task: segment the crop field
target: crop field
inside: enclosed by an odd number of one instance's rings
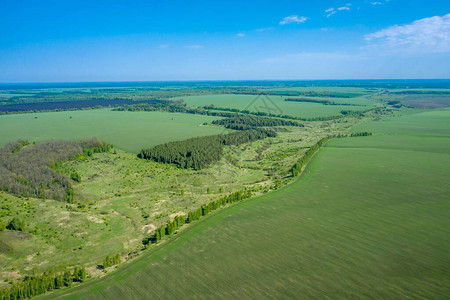
[[[215,117],[157,112],[115,112],[108,109],[99,110],[71,111],[6,115],[0,115],[0,145],[19,139],[38,142],[54,139],[80,139],[95,136],[116,146],[117,148],[136,153],[142,149],[166,142],[186,139],[192,137],[215,134],[223,132],[223,128],[201,125],[219,118]]]
[[[218,107],[245,109],[252,111],[269,111],[275,114],[283,114],[306,118],[313,117],[339,115],[342,110],[350,110],[361,111],[372,107],[372,100],[357,98],[361,100],[352,99],[338,99],[332,98],[331,100],[336,102],[366,105],[364,106],[349,106],[341,105],[337,106],[325,105],[314,103],[301,103],[284,101],[284,99],[293,97],[275,96],[269,95],[270,102],[266,98],[262,97],[255,101],[253,101],[259,97],[256,95],[209,95],[205,96],[195,96],[181,97],[187,105],[202,106],[213,104]]]
[[[417,135],[431,135],[450,136],[450,109],[441,109],[439,110],[433,110],[420,113],[412,113],[413,111],[407,109],[407,113],[401,116],[394,118],[389,118],[375,122],[364,123],[354,127],[352,131],[368,131],[376,133],[396,134]]]
[[[129,298],[299,298],[427,298],[444,299],[450,292],[450,257],[448,203],[450,167],[449,142],[448,136],[423,135],[412,136],[410,131],[405,135],[383,135],[332,140],[316,156],[299,179],[282,189],[221,210],[184,229],[174,237],[147,252],[132,262],[121,265],[116,272],[77,288],[46,296],[52,298],[59,297],[96,299]],[[383,130],[390,134],[398,125],[393,120]],[[426,123],[427,114],[417,114],[416,117]]]

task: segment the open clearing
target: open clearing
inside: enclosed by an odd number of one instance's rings
[[[112,144],[120,149],[136,153],[142,149],[171,141],[182,140],[192,137],[215,134],[223,132],[223,128],[212,126],[201,126],[205,122],[210,122],[220,118],[205,116],[159,112],[118,112],[107,109],[98,109],[96,110],[72,111],[7,115],[0,115],[0,145],[19,139],[38,142],[55,139],[80,139],[95,136]]]
[[[46,297],[65,296],[93,299],[136,298],[368,298],[384,299],[389,298],[447,298],[450,292],[450,244],[448,237],[450,233],[449,204],[448,198],[450,170],[449,137],[421,136],[381,136],[350,138],[332,140],[318,153],[299,180],[280,190],[219,211],[188,227],[166,242],[148,251],[132,262],[121,265],[117,271],[101,279]],[[385,129],[389,134],[402,126],[399,118],[399,126],[393,119]],[[426,114],[421,119],[418,113],[418,123],[427,123]]]

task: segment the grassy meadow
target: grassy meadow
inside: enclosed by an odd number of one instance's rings
[[[118,148],[137,154],[141,149],[167,142],[205,135],[211,135],[223,132],[223,128],[212,126],[202,126],[204,122],[210,122],[219,118],[205,116],[156,112],[118,112],[107,109],[99,109],[97,110],[69,111],[4,115],[0,115],[0,145],[20,139],[37,142],[55,139],[80,139],[95,136],[112,144]]]
[[[218,211],[198,222],[190,225],[172,238],[144,253],[134,261],[119,266],[118,270],[102,278],[63,292],[47,295],[46,298],[91,299],[198,298],[312,298],[397,299],[401,298],[422,299],[444,299],[450,294],[450,243],[448,239],[450,232],[449,210],[450,142],[449,137],[432,135],[433,130],[439,130],[439,122],[433,123],[436,128],[428,127],[430,135],[408,131],[403,135],[389,135],[403,126],[404,120],[400,118],[364,124],[360,126],[378,126],[386,122],[376,136],[339,139],[331,140],[315,157],[298,180],[279,190]],[[428,123],[428,114],[416,114],[417,122]]]

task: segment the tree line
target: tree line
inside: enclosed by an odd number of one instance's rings
[[[73,202],[74,196],[71,179],[80,181],[79,174],[65,174],[59,170],[62,162],[78,158],[90,156],[96,153],[108,151],[112,146],[95,138],[77,141],[63,140],[55,141],[51,141],[33,144],[20,140],[6,145],[0,149],[0,189],[9,193],[22,196],[52,199]]]
[[[287,98],[283,100],[289,102],[298,102],[315,103],[324,105],[339,106],[364,106],[359,104],[343,103],[339,103],[331,101],[325,100],[321,100],[305,98]]]
[[[347,110],[343,110],[340,115],[328,116],[308,117],[310,118],[293,116],[281,114],[275,114],[264,112],[257,112],[232,108],[217,107],[211,104],[201,107],[189,107],[181,100],[177,101],[165,100],[160,100],[162,101],[151,104],[144,104],[126,105],[114,109],[114,111],[158,111],[176,113],[183,113],[232,118],[241,115],[250,115],[266,117],[271,117],[294,120],[305,121],[324,121],[340,119],[346,116],[363,116],[365,112],[367,112],[374,109],[369,109],[359,112]],[[243,128],[249,128],[243,125],[239,125],[231,129],[236,129],[240,126]]]
[[[248,115],[235,115],[234,117],[217,120],[213,121],[212,124],[221,125],[227,128],[232,129],[242,130],[249,129],[255,127],[265,127],[286,126],[290,126],[303,127],[303,125],[295,121],[272,118],[258,116]]]
[[[355,137],[362,136],[370,136],[373,134],[369,132],[357,132],[355,133],[351,133],[350,135],[344,134],[342,134],[330,135],[323,138],[318,141],[308,149],[298,162],[294,164],[290,171],[292,176],[295,177],[299,175],[301,173],[302,169],[309,161],[318,150],[328,141],[333,138]]]
[[[52,269],[40,274],[35,270],[32,275],[27,276],[20,281],[12,284],[9,288],[0,288],[0,300],[27,299],[37,295],[43,294],[50,291],[60,289],[64,287],[70,287],[75,282],[82,282],[87,278],[87,274],[84,266],[76,266],[72,272],[67,268],[62,272],[57,273]]]
[[[255,129],[245,130],[222,135],[216,135],[193,138],[182,141],[171,142],[159,145],[149,149],[142,150],[138,155],[139,158],[147,159],[151,159],[157,162],[169,163],[174,164],[182,168],[199,170],[208,166],[212,163],[221,159],[223,152],[223,147],[229,145],[237,145],[263,139],[269,137],[274,137],[277,135],[273,130],[256,128]]]
[[[325,121],[339,119],[344,117],[344,115],[325,116],[311,117],[307,118],[305,117],[301,117],[279,114],[275,114],[263,112],[257,112],[246,110],[242,110],[233,108],[229,108],[217,107],[213,105],[207,105],[209,106],[204,106],[203,109],[208,110],[220,111],[229,112],[233,112],[243,114],[254,115],[259,116],[272,117],[284,119],[287,119],[303,121]]]
[[[203,205],[197,209],[189,211],[186,218],[183,216],[177,216],[172,220],[161,226],[157,228],[151,236],[146,238],[142,241],[145,246],[150,244],[157,243],[166,236],[171,236],[176,230],[182,226],[187,223],[191,223],[197,220],[215,210],[223,206],[244,200],[250,198],[252,194],[251,190],[244,190],[235,192]]]

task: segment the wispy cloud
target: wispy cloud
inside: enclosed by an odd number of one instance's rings
[[[159,48],[164,49],[169,47],[169,45],[167,44],[162,44],[158,46]]]
[[[343,6],[336,8],[330,8],[325,10],[326,14],[327,12],[326,17],[328,18],[335,14],[339,11],[349,11],[352,4],[350,3],[348,3]]]
[[[405,53],[439,53],[450,52],[450,13],[443,16],[436,16],[417,20],[407,25],[396,25],[370,34],[366,34],[364,38],[368,45],[364,48],[381,50],[383,49],[388,52]]]
[[[371,5],[383,5],[384,3],[376,1],[375,2],[371,2]]]
[[[235,35],[238,37],[244,37],[247,35],[243,33],[239,33]]]
[[[273,29],[273,27],[267,27],[263,28],[259,28],[255,30],[257,32],[261,32],[268,31]]]
[[[199,49],[205,47],[202,45],[188,45],[186,46],[185,47],[185,48],[192,49]]]
[[[288,16],[282,19],[283,20],[279,22],[280,25],[284,25],[292,23],[297,23],[297,24],[306,22],[308,18],[303,16],[293,15],[289,16]]]

